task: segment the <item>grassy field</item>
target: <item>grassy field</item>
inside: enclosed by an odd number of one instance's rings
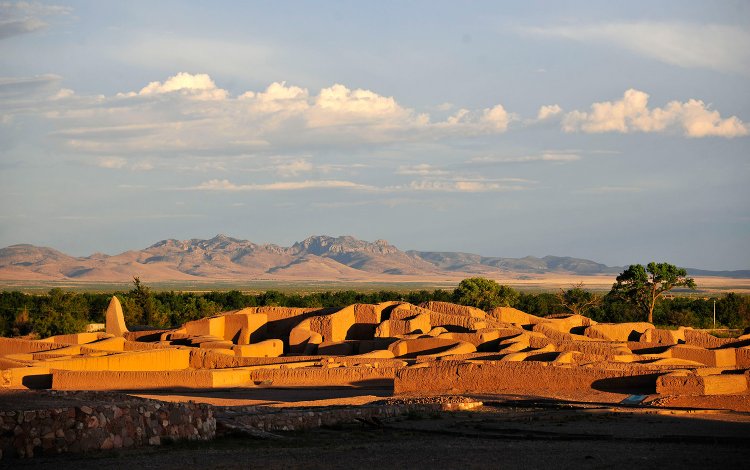
[[[176,281],[172,282],[145,282],[155,292],[166,291],[201,292],[238,290],[244,293],[256,294],[271,290],[275,290],[287,293],[297,293],[301,294],[319,292],[352,290],[360,292],[375,292],[383,290],[401,292],[408,292],[426,289],[430,291],[440,289],[453,290],[458,282],[396,282],[392,283],[382,282],[294,281],[258,281],[254,280],[245,282],[237,281],[217,281],[195,282]],[[60,288],[66,291],[81,292],[109,292],[128,291],[133,288],[133,283],[103,283],[60,281],[0,281],[0,291],[20,291],[28,293],[44,293],[53,288]]]
[[[369,281],[262,280],[246,280],[167,281],[155,282],[143,281],[154,291],[202,292],[238,290],[244,293],[258,294],[270,290],[302,294],[318,292],[352,290],[360,292],[392,291],[401,292],[442,289],[453,290],[460,280],[456,279],[432,278],[417,281],[410,277],[408,280],[387,282],[380,279]],[[509,285],[524,292],[554,292],[583,282],[585,289],[602,293],[609,291],[614,281],[614,276],[578,276],[554,274],[529,276],[517,276],[496,279],[499,283]],[[119,292],[131,290],[133,284],[129,282],[88,282],[66,281],[16,281],[0,280],[0,291],[20,291],[28,293],[44,293],[53,288],[76,292]],[[703,296],[732,292],[750,294],[750,279],[741,279],[717,277],[695,277],[698,289],[694,291],[674,291],[675,295]]]

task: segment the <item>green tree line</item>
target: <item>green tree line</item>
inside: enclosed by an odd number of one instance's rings
[[[257,306],[335,308],[357,303],[376,303],[386,301],[403,301],[417,304],[428,301],[446,301],[488,309],[498,306],[510,306],[538,316],[565,313],[580,313],[602,322],[645,321],[643,310],[613,289],[605,295],[592,294],[579,285],[556,293],[544,292],[521,292],[482,278],[465,279],[454,291],[444,290],[401,292],[383,290],[378,292],[335,291],[308,293],[288,293],[272,290],[257,294],[242,293],[236,290],[204,293],[184,292],[154,292],[136,279],[131,291],[114,293],[120,299],[128,326],[147,325],[158,327],[176,327],[188,321],[210,316],[224,311]],[[18,336],[33,333],[41,337],[81,331],[86,323],[104,323],[104,312],[113,293],[76,293],[53,289],[43,296],[16,292],[0,292],[0,336]],[[715,301],[717,326],[744,328],[750,326],[750,296],[730,293],[707,298],[681,297],[662,299],[655,305],[653,312],[654,324],[666,326],[684,325],[699,328],[713,327],[713,307]]]

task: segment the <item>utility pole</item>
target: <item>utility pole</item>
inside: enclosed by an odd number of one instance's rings
[[[716,329],[716,301],[714,298],[713,303],[713,328]]]

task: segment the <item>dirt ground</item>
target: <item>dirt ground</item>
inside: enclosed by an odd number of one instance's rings
[[[639,469],[702,468],[745,468],[750,457],[750,414],[710,410],[687,411],[676,409],[628,408],[604,404],[590,404],[531,399],[500,399],[493,401],[485,397],[485,406],[476,411],[413,414],[383,423],[382,428],[371,425],[345,425],[331,429],[282,434],[283,439],[263,440],[228,434],[207,443],[178,443],[161,447],[37,458],[27,461],[9,461],[0,463],[22,469],[74,468],[83,470],[107,468],[150,469],[214,468],[218,469],[261,468],[267,469],[296,468],[314,469],[389,468],[607,468],[635,467]]]
[[[383,398],[392,396],[392,387],[374,388],[332,387],[291,387],[287,388],[236,388],[230,389],[151,391],[146,393],[136,392],[134,396],[162,401],[177,402],[193,401],[201,403],[206,403],[216,406],[238,406],[259,405],[279,407],[291,407],[346,406],[363,405]]]

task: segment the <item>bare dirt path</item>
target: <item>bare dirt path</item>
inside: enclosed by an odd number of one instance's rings
[[[161,447],[122,451],[98,452],[81,456],[70,455],[12,462],[14,468],[74,468],[79,469],[132,468],[215,468],[222,469],[257,468],[272,469],[291,468],[320,469],[383,468],[617,468],[632,467],[640,469],[701,468],[744,468],[750,455],[750,416],[742,413],[714,412],[672,415],[656,414],[660,410],[619,408],[593,404],[581,405],[518,402],[514,405],[507,403],[482,407],[479,411],[412,415],[386,422],[382,427],[354,425],[296,433],[283,433],[284,440],[260,440],[236,436],[225,436],[208,443],[180,443]]]

